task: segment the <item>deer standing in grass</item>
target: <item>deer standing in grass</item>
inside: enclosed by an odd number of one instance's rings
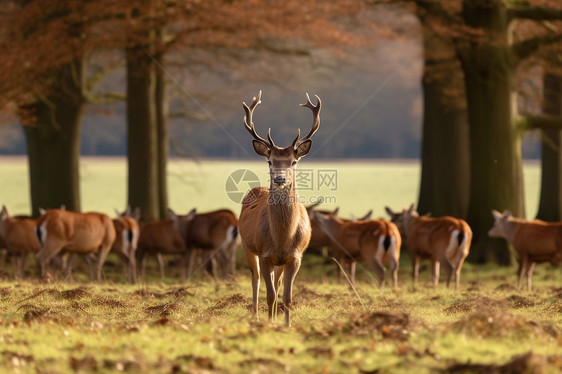
[[[190,279],[193,273],[193,268],[198,257],[205,257],[204,263],[211,262],[213,276],[217,275],[218,271],[217,256],[220,259],[223,276],[229,273],[235,275],[236,259],[236,249],[239,243],[238,236],[238,220],[234,213],[228,209],[224,209],[203,213],[198,213],[194,209],[186,215],[178,215],[171,209],[167,210],[176,228],[185,242],[187,250],[188,261],[187,270],[187,278]]]
[[[97,282],[101,281],[101,275],[102,267],[114,241],[116,235],[113,223],[107,215],[102,213],[81,213],[57,209],[52,209],[45,212],[37,221],[36,233],[42,246],[36,257],[40,266],[41,276],[46,276],[48,261],[65,249],[66,252],[85,255],[94,254],[96,259],[94,278]]]
[[[527,288],[530,292],[532,288],[532,276],[537,262],[550,262],[553,264],[562,264],[562,222],[557,222],[551,223],[538,220],[528,221],[512,217],[511,211],[505,211],[503,214],[493,209],[492,214],[494,218],[494,225],[487,234],[491,237],[505,238],[508,242],[512,244],[518,254],[519,268],[518,287],[520,287],[523,278],[526,273],[527,277]]]
[[[111,249],[112,252],[116,254],[125,265],[128,283],[135,283],[137,270],[136,267],[136,252],[140,234],[140,230],[138,220],[140,217],[140,212],[137,208],[133,214],[128,206],[126,211],[122,213],[116,210],[117,218],[112,220],[116,233],[116,237]]]
[[[16,259],[16,270],[15,277],[19,278],[23,277],[27,258],[29,254],[35,254],[40,250],[41,246],[35,233],[36,223],[36,219],[28,217],[10,217],[5,206],[3,206],[0,215],[0,237],[4,239],[4,244],[8,253],[15,255]]]
[[[292,286],[296,275],[300,267],[303,254],[309,244],[311,233],[310,221],[305,207],[299,200],[296,188],[295,173],[297,162],[310,151],[312,142],[310,138],[319,129],[321,102],[317,95],[317,106],[312,104],[307,93],[307,103],[300,105],[311,109],[313,116],[312,130],[304,138],[300,138],[300,129],[291,146],[282,148],[275,145],[269,131],[267,141],[256,133],[252,117],[254,109],[260,103],[261,91],[249,107],[244,102],[243,106],[245,111],[244,126],[254,139],[253,148],[257,154],[266,158],[269,165],[270,181],[270,188],[260,187],[253,188],[244,198],[239,222],[239,229],[245,256],[252,273],[253,311],[257,318],[258,310],[258,296],[261,273],[266,285],[269,320],[271,320],[277,304],[277,293],[280,277],[284,272],[283,285],[283,300],[286,326],[290,326],[290,313],[292,298]]]
[[[384,263],[388,263],[392,272],[394,288],[398,286],[398,272],[401,243],[401,238],[398,228],[394,223],[382,220],[360,220],[354,221],[341,219],[333,214],[326,214],[316,211],[311,218],[311,222],[316,222],[318,226],[330,238],[334,251],[334,257],[342,264],[350,263],[350,282],[355,285],[356,262],[366,262],[370,269],[375,272],[381,285],[383,285],[386,273]]]
[[[421,216],[414,210],[413,203],[409,208],[397,213],[386,207],[386,212],[390,215],[391,219],[406,236],[406,245],[412,256],[413,264],[413,274],[414,286],[417,282],[419,271],[419,262],[423,259],[429,259],[432,263],[433,282],[436,287],[439,280],[440,264],[445,267],[447,286],[449,286],[452,274],[455,273],[455,288],[458,289],[460,280],[460,274],[463,263],[469,252],[472,238],[472,231],[469,226],[464,220],[448,216],[436,218]]]

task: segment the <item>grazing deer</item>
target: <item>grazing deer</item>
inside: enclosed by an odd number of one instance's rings
[[[117,218],[112,220],[116,233],[116,238],[112,246],[111,251],[115,253],[125,265],[127,273],[127,281],[130,283],[135,283],[136,279],[136,253],[138,245],[140,230],[138,222],[140,215],[136,209],[135,214],[131,214],[130,205],[126,211],[122,213],[116,210]]]
[[[27,258],[29,254],[35,254],[40,250],[41,246],[35,234],[36,220],[29,217],[10,217],[5,206],[3,206],[0,215],[0,236],[4,241],[4,245],[8,253],[15,255],[16,259],[16,270],[15,277],[19,278],[23,277]]]
[[[339,207],[333,211],[321,210],[315,210],[316,206],[317,206],[321,203],[319,202],[306,207],[309,217],[311,224],[311,238],[308,247],[307,251],[316,254],[320,254],[324,257],[328,257],[329,253],[329,249],[332,245],[331,239],[327,235],[318,225],[317,221],[312,219],[314,212],[319,212],[322,214],[332,214],[337,216],[339,211]]]
[[[385,208],[391,219],[406,236],[406,245],[412,256],[413,264],[413,274],[414,286],[417,282],[419,271],[419,263],[421,259],[430,259],[432,263],[433,282],[435,286],[438,285],[440,264],[444,265],[447,279],[447,286],[449,286],[453,271],[455,275],[455,290],[459,287],[461,269],[464,261],[468,255],[472,238],[472,231],[469,226],[464,220],[448,216],[437,218],[419,215],[414,209],[413,203],[409,208],[397,213],[393,212],[389,207]]]
[[[149,222],[140,224],[140,234],[137,249],[137,256],[139,261],[141,273],[141,278],[144,282],[146,278],[146,261],[148,255],[154,255],[158,261],[160,278],[164,280],[165,274],[163,255],[180,255],[184,256],[186,252],[185,242],[176,229],[172,220],[168,219]]]
[[[305,207],[299,200],[296,188],[295,173],[297,162],[310,151],[312,142],[310,139],[319,128],[321,104],[320,99],[317,95],[317,106],[312,104],[307,93],[307,103],[300,105],[311,109],[313,116],[312,130],[303,138],[300,137],[300,130],[290,147],[282,148],[275,145],[269,131],[267,140],[257,135],[252,118],[254,109],[260,103],[261,91],[249,107],[244,103],[245,116],[243,121],[246,129],[253,137],[253,148],[258,155],[265,157],[269,165],[270,181],[270,188],[260,187],[253,188],[244,198],[239,222],[239,227],[244,253],[252,274],[253,302],[253,313],[258,316],[258,297],[260,278],[262,272],[267,292],[268,314],[271,321],[277,302],[277,293],[280,276],[284,273],[284,284],[283,299],[286,326],[290,326],[290,312],[292,300],[292,286],[296,275],[300,267],[303,254],[309,244],[311,233],[310,221]]]
[[[334,248],[334,257],[341,263],[349,262],[350,266],[351,282],[355,284],[356,261],[366,262],[370,269],[377,274],[380,284],[384,283],[386,269],[383,264],[387,261],[392,271],[394,288],[398,286],[398,272],[401,242],[401,238],[398,228],[394,223],[382,220],[361,220],[355,221],[343,220],[333,214],[323,214],[319,212],[313,212],[312,222],[316,222],[318,226],[330,239]]]
[[[503,214],[493,209],[492,214],[494,218],[494,226],[489,230],[488,235],[492,237],[504,238],[513,245],[518,254],[519,268],[518,287],[520,287],[524,275],[527,274],[527,288],[530,292],[532,288],[532,277],[536,264],[542,262],[550,262],[553,264],[562,264],[562,222],[558,222],[550,223],[538,220],[529,221],[512,217],[511,211],[505,211]]]
[[[229,272],[235,275],[236,259],[236,250],[239,243],[238,236],[238,219],[232,211],[226,209],[203,213],[196,213],[195,208],[186,215],[177,215],[172,209],[168,209],[169,214],[176,228],[185,242],[187,250],[189,256],[187,270],[187,278],[190,279],[193,272],[193,268],[197,257],[202,255],[207,254],[205,263],[211,260],[213,276],[217,274],[217,264],[216,257],[220,256],[222,263],[222,271],[225,276]]]
[[[87,213],[82,213],[56,209],[52,209],[45,212],[37,221],[36,233],[42,246],[36,257],[43,277],[46,273],[47,262],[64,249],[66,252],[85,255],[91,254],[96,255],[95,273],[93,278],[97,281],[101,281],[101,269],[115,239],[116,234],[112,221],[106,214],[93,212]]]

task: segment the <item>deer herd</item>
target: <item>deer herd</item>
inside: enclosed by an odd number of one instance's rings
[[[165,276],[164,255],[176,255],[180,260],[182,276],[190,279],[196,269],[208,270],[213,276],[234,274],[236,270],[236,251],[240,244],[247,264],[251,272],[253,312],[257,317],[259,288],[262,276],[265,283],[269,318],[273,318],[277,307],[278,292],[282,280],[285,323],[289,326],[292,300],[292,286],[306,250],[331,254],[338,264],[338,273],[342,276],[341,269],[349,268],[350,282],[354,286],[357,263],[366,267],[368,275],[374,274],[379,285],[384,285],[388,265],[391,272],[393,286],[398,287],[398,271],[402,241],[407,247],[413,262],[412,278],[415,285],[418,280],[420,260],[430,260],[433,284],[437,286],[442,266],[448,287],[454,273],[455,288],[459,287],[461,269],[470,249],[472,238],[471,227],[462,219],[448,216],[435,218],[427,215],[421,216],[411,207],[396,212],[386,207],[390,220],[371,219],[372,211],[362,218],[348,220],[340,218],[337,211],[316,210],[317,204],[306,207],[299,200],[295,178],[297,165],[311,150],[313,136],[319,128],[322,101],[316,95],[316,106],[306,94],[307,102],[300,105],[311,110],[313,117],[311,131],[301,138],[300,128],[290,147],[279,147],[274,143],[269,129],[267,140],[258,135],[253,120],[253,112],[261,102],[261,90],[249,106],[244,103],[244,126],[251,135],[254,151],[267,160],[270,177],[270,187],[255,187],[243,199],[239,218],[231,211],[226,209],[198,214],[195,209],[185,215],[179,215],[169,209],[169,220],[142,222],[140,210],[119,212],[114,220],[102,213],[81,213],[58,209],[44,210],[38,219],[24,216],[11,217],[5,206],[0,213],[0,248],[16,261],[16,278],[23,277],[27,257],[34,254],[40,275],[46,277],[61,270],[66,280],[71,276],[74,259],[79,254],[89,267],[91,280],[101,281],[103,265],[109,253],[113,253],[123,263],[128,283],[146,279],[146,260],[153,255],[158,263],[160,278]],[[519,262],[519,285],[526,274],[528,291],[532,288],[531,278],[537,262],[562,263],[562,223],[549,223],[538,220],[528,221],[512,217],[509,211],[503,213],[493,210],[494,224],[487,235],[504,238],[515,247]]]

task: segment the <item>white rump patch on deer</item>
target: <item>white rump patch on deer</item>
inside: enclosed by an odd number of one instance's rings
[[[385,237],[384,235],[380,235],[378,239],[378,246],[377,250],[375,254],[375,259],[377,259],[381,264],[385,254],[384,243]],[[377,230],[377,232],[379,231],[381,230]]]
[[[41,239],[40,241],[42,246],[46,242],[47,234],[46,226],[46,222],[44,222],[39,228],[39,230],[41,235]]]
[[[458,236],[460,232],[458,229],[454,229],[451,234],[449,243],[445,251],[445,256],[446,258],[453,267],[456,265],[453,263],[452,259],[455,252],[458,247]]]

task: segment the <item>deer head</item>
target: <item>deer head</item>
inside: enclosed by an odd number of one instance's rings
[[[310,139],[314,133],[318,130],[320,122],[319,115],[321,108],[321,99],[316,95],[317,105],[312,104],[307,92],[307,103],[300,105],[311,109],[313,116],[313,123],[312,128],[306,137],[301,138],[299,128],[297,136],[291,145],[284,148],[276,146],[271,136],[271,129],[268,130],[268,141],[257,134],[255,128],[252,118],[253,112],[257,105],[261,103],[261,90],[256,98],[255,96],[250,107],[243,102],[243,106],[246,114],[244,118],[244,125],[253,138],[253,146],[256,153],[266,158],[269,164],[270,176],[271,181],[270,186],[271,190],[290,190],[294,188],[296,166],[299,160],[307,154],[310,150],[312,142]]]

